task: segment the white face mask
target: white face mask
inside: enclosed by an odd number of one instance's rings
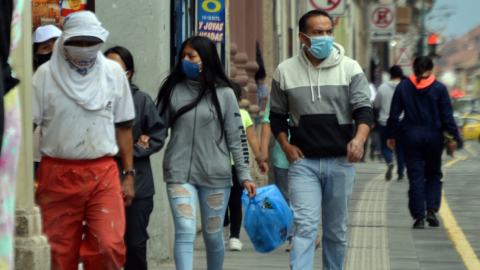
[[[101,43],[88,47],[84,47],[70,46],[68,45],[64,46],[64,53],[68,60],[71,65],[69,65],[79,73],[84,75],[88,73],[91,68],[93,67],[99,50],[103,43]]]

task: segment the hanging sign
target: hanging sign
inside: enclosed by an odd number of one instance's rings
[[[413,61],[411,57],[409,55],[405,48],[403,48],[400,53],[400,54],[395,63],[395,65],[403,67],[410,67],[413,65]]]
[[[388,41],[394,37],[396,33],[396,8],[395,4],[376,4],[370,6],[370,26],[371,40],[375,42],[376,41]]]
[[[205,36],[211,38],[214,42],[221,43],[225,43],[225,0],[198,0],[198,34],[201,36]]]
[[[331,16],[340,16],[345,14],[346,8],[346,0],[307,0],[307,11],[316,9],[326,11]]]
[[[405,76],[408,76],[412,74],[413,72],[412,68],[413,64],[413,60],[408,53],[406,49],[407,48],[403,48],[400,53],[400,54],[396,60],[395,63],[396,66],[400,66]]]

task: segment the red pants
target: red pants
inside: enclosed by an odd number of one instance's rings
[[[120,270],[125,263],[125,247],[123,239],[125,231],[125,219],[124,206],[117,166],[112,157],[106,157],[94,160],[66,160],[43,157],[36,175],[38,186],[36,194],[36,201],[41,209],[43,221],[43,233],[48,237],[52,253],[52,270],[78,270],[79,257],[81,256],[85,270]],[[83,224],[84,219],[86,221],[85,232]],[[82,233],[86,235],[82,241]]]

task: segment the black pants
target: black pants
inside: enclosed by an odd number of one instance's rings
[[[147,232],[147,228],[153,208],[153,197],[147,197],[133,200],[132,204],[128,207],[125,208],[126,220],[126,230],[124,239],[126,247],[126,263],[124,266],[124,270],[146,270],[148,269],[146,256],[147,250],[146,246],[149,236]]]
[[[442,181],[443,175],[441,167],[442,154],[444,143],[444,137],[442,133],[437,131],[428,131],[424,129],[416,128],[412,128],[403,134],[404,157],[407,169],[407,173],[409,181],[409,207],[411,215],[414,219],[425,218],[425,210],[432,209],[438,211],[440,208],[442,193]]]
[[[228,207],[225,216],[224,226],[230,225],[230,238],[239,238],[242,221],[242,203],[241,199],[243,192],[244,188],[239,184],[237,176],[235,167],[232,165],[232,177],[233,185],[231,188],[231,192],[228,204]],[[230,219],[228,214],[230,211]]]
[[[380,132],[378,128],[377,128],[370,132],[370,137],[371,141],[370,146],[370,157],[373,161],[375,151],[379,150],[378,148],[380,144]]]

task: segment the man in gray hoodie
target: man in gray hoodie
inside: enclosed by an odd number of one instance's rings
[[[289,162],[290,201],[296,227],[291,250],[290,264],[292,270],[304,270],[313,269],[315,245],[320,217],[322,210],[323,235],[322,239],[323,255],[323,269],[342,269],[347,249],[346,233],[347,211],[355,179],[355,162],[360,161],[364,151],[363,147],[373,122],[373,114],[368,83],[362,70],[358,63],[344,55],[345,51],[341,45],[334,43],[333,22],[327,12],[314,10],[305,14],[299,21],[299,38],[305,46],[297,56],[282,62],[274,73],[272,86],[270,119],[272,130],[286,155]],[[290,143],[287,135],[289,130],[291,135]]]
[[[381,150],[387,164],[386,180],[389,181],[392,179],[392,173],[394,168],[392,150],[387,145],[387,121],[389,117],[391,104],[394,93],[397,86],[405,77],[402,70],[399,66],[392,66],[389,71],[391,80],[388,82],[380,86],[374,103],[374,107],[379,110],[379,119],[378,119],[380,131],[381,143]],[[405,166],[401,144],[400,138],[397,138],[397,142],[395,148],[395,152],[397,157],[398,181],[403,181]],[[401,121],[403,118],[403,113],[400,119]]]

